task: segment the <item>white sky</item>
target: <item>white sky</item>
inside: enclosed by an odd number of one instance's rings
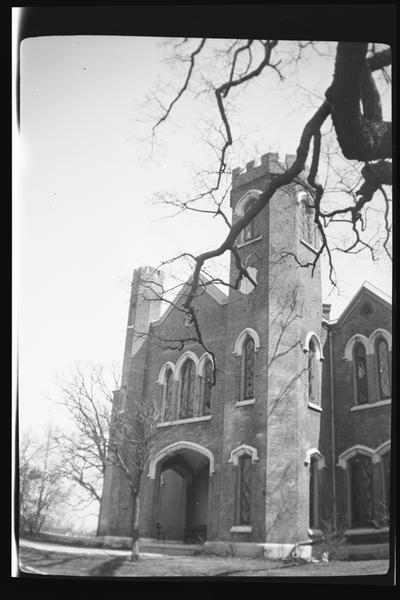
[[[156,265],[163,260],[183,251],[201,251],[220,241],[225,230],[222,222],[191,216],[159,220],[169,212],[151,204],[154,192],[188,186],[190,169],[195,168],[204,151],[197,142],[196,122],[189,105],[185,105],[176,126],[167,125],[163,131],[168,145],[159,149],[156,162],[146,159],[145,145],[137,139],[137,104],[154,89],[165,68],[160,62],[162,52],[155,39],[147,38],[73,36],[24,39],[21,49],[21,132],[15,134],[14,181],[14,272],[18,318],[20,418],[23,425],[39,426],[51,416],[48,396],[56,397],[55,373],[67,370],[76,362],[90,362],[108,365],[122,360],[130,288],[129,283],[133,269],[141,265]],[[257,154],[246,157],[246,162],[268,151],[294,153],[308,111],[296,112],[290,99],[284,101],[276,91],[271,91],[266,113],[264,91],[256,86],[253,93],[247,97],[247,109],[237,114],[244,130],[254,128]],[[330,296],[335,318],[365,279],[391,294],[391,265],[384,261],[372,264],[368,257],[343,257],[339,260],[342,297]],[[317,70],[312,66],[303,73],[307,86],[322,92],[324,77],[329,84],[331,73]],[[249,136],[244,145],[250,147],[254,140]],[[191,128],[184,126],[190,121],[194,122]],[[275,78],[273,87],[279,88]]]

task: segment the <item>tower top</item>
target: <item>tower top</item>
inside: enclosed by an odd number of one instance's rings
[[[292,166],[296,158],[296,154],[286,154],[285,157],[280,160],[279,154],[270,152],[261,156],[259,165],[254,159],[246,164],[246,169],[245,173],[240,166],[232,170],[232,190],[238,190],[252,182],[256,182],[258,180],[268,174],[280,174]],[[308,174],[308,169],[305,169],[302,173],[302,177],[306,178]]]

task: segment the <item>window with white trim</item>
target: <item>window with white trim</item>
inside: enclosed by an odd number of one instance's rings
[[[179,419],[189,418],[193,417],[196,370],[195,364],[192,359],[188,358],[182,366],[180,373],[179,390],[180,388],[180,398]]]
[[[203,370],[203,374],[201,375],[200,408],[200,413],[202,416],[211,415],[211,403],[213,384],[213,364],[211,359],[207,358],[204,365]]]
[[[353,365],[354,371],[355,393],[356,405],[364,404],[368,403],[368,388],[367,365],[366,349],[364,345],[361,341],[357,341],[354,345],[353,352]]]
[[[321,400],[321,392],[320,388],[321,378],[321,362],[323,359],[322,349],[320,341],[316,334],[312,332],[309,332],[306,337],[305,345],[303,350],[307,357],[307,399],[310,406],[320,408]]]
[[[235,525],[250,525],[251,507],[251,492],[252,470],[252,455],[244,453],[238,457],[236,491],[236,504]]]
[[[309,526],[311,530],[318,529],[319,523],[319,461],[318,456],[314,454],[310,457],[309,474]]]
[[[260,237],[260,215],[258,214],[249,222],[241,232],[239,238],[239,245],[244,244]],[[240,211],[242,217],[253,206],[257,199],[255,196],[251,196],[246,202],[244,206]]]
[[[164,377],[163,392],[163,415],[164,421],[170,421],[173,417],[173,372],[171,368],[167,367],[165,371]]]
[[[246,401],[254,398],[254,386],[255,364],[255,346],[253,338],[248,334],[243,345],[241,368],[241,378],[240,401]]]
[[[386,340],[383,336],[379,336],[376,340],[375,345],[375,352],[378,380],[378,391],[380,400],[385,400],[391,398],[391,381],[390,364],[388,344]]]
[[[374,526],[374,495],[373,482],[372,463],[371,456],[358,452],[350,458],[348,462],[350,494],[350,518],[351,527],[356,528],[370,527]]]

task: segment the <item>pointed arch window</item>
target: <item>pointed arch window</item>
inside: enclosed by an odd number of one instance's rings
[[[236,518],[235,520],[237,525],[250,525],[251,495],[252,463],[252,456],[249,454],[243,454],[238,457],[237,483],[236,506]]]
[[[316,350],[314,341],[311,339],[309,344],[308,359],[308,367],[307,371],[308,375],[308,401],[315,404],[317,403],[317,396],[316,392],[317,388],[317,380],[316,357]]]
[[[255,348],[254,339],[248,335],[244,342],[243,346],[241,370],[241,379],[242,383],[241,388],[241,394],[240,401],[249,400],[254,398],[254,385],[255,363]]]
[[[171,420],[173,417],[173,408],[172,404],[173,394],[173,372],[171,368],[167,368],[165,374],[165,378],[163,388],[163,393],[164,415],[164,420],[167,421]]]
[[[312,204],[312,199],[306,195],[302,198],[300,208],[300,236],[303,241],[312,246],[315,246],[316,242],[314,219]]]
[[[372,465],[371,456],[359,453],[349,459],[350,506],[351,508],[351,526],[355,528],[368,527],[372,526],[374,517],[373,510],[373,488]]]
[[[356,399],[357,404],[364,404],[368,403],[368,392],[367,369],[366,351],[363,342],[357,342],[354,347],[354,359],[355,377]]]
[[[201,414],[204,416],[211,414],[211,399],[213,383],[213,364],[211,360],[207,359],[205,363],[204,370],[204,376],[202,377],[201,396]]]
[[[241,243],[245,243],[260,236],[260,230],[259,215],[256,215],[246,226],[243,230],[241,238]],[[257,198],[251,198],[247,203],[244,210],[244,214],[253,206]]]
[[[314,455],[310,457],[309,476],[309,526],[311,530],[317,529],[319,524],[319,517],[318,519],[319,511],[319,464],[318,457]]]
[[[180,387],[180,405],[179,418],[181,419],[194,417],[193,416],[194,395],[196,370],[194,362],[191,359],[187,359],[183,365],[181,370]]]
[[[376,342],[375,346],[375,350],[377,366],[380,398],[382,400],[389,399],[391,396],[390,365],[388,345],[386,339],[382,337],[379,337]]]

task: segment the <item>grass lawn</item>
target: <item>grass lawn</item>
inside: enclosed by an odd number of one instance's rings
[[[389,560],[345,561],[334,561],[326,563],[290,564],[279,561],[233,557],[224,558],[213,556],[170,556],[145,554],[140,561],[133,563],[129,560],[129,554],[123,551],[87,553],[82,549],[77,552],[70,548],[66,552],[65,547],[47,549],[21,546],[19,550],[19,558],[20,570],[24,573],[48,575],[103,577],[200,577],[204,576],[221,577],[319,577],[381,575],[386,574],[389,566]]]

